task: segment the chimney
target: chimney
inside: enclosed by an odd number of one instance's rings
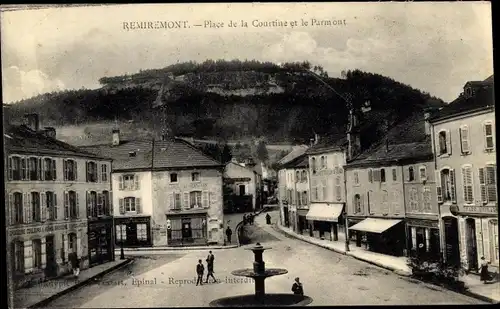
[[[47,137],[51,138],[56,139],[56,132],[55,128],[51,127],[45,127],[44,130],[44,135]]]
[[[26,114],[24,115],[25,121],[25,125],[35,132],[38,132],[40,128],[39,125],[39,115],[35,113],[30,113],[32,114]]]
[[[349,112],[348,124],[347,133],[348,148],[347,151],[347,160],[352,160],[358,153],[361,149],[360,137],[358,125],[356,115],[354,115],[354,113],[352,109]]]
[[[112,132],[112,144],[113,146],[117,146],[120,145],[120,130],[118,129],[113,129]]]
[[[319,138],[319,136],[316,132],[314,135],[314,145],[318,144],[320,136]]]
[[[424,122],[425,129],[425,133],[428,137],[431,133],[431,125],[429,120],[430,118],[430,113],[429,111],[425,111],[424,113],[424,117],[425,123]]]

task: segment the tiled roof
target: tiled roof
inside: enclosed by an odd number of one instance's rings
[[[293,168],[304,168],[308,167],[308,158],[306,154],[304,154],[282,165],[282,168],[290,169]]]
[[[222,167],[221,163],[206,155],[200,150],[186,141],[178,139],[154,141],[154,152],[152,151],[153,145],[153,141],[149,140],[142,140],[122,141],[117,147],[110,144],[80,147],[86,150],[113,158],[113,170],[150,169],[184,168],[193,167]],[[132,157],[130,153],[136,153]]]
[[[29,153],[62,156],[71,156],[93,158],[102,159],[106,159],[110,157],[100,155],[96,155],[95,153],[86,151],[79,148],[53,138],[49,137],[42,133],[34,131],[23,125],[19,126],[9,126],[5,128],[4,135],[4,143],[5,149],[11,152]]]
[[[311,146],[306,152],[306,154],[315,154],[338,150],[342,150],[344,146],[347,142],[346,134],[339,134],[326,136],[320,138],[317,144]]]
[[[304,145],[300,145],[294,149],[284,157],[277,162],[278,165],[282,165],[302,155],[307,151],[308,147],[309,146]]]
[[[459,97],[440,110],[432,116],[431,120],[433,121],[476,110],[489,107],[495,107],[494,95],[494,91],[493,87],[488,87],[486,88],[478,89],[473,96],[469,97],[464,95],[459,96]]]

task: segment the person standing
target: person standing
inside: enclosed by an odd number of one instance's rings
[[[271,217],[268,212],[266,215],[266,222],[269,226],[271,223]]]
[[[300,281],[299,277],[296,277],[295,280],[294,285],[293,283],[292,289],[293,293],[297,295],[304,295],[302,283]]]
[[[209,254],[206,260],[207,264],[207,275],[205,283],[209,283],[208,282],[209,277],[213,277],[212,278],[215,283],[217,281],[214,276],[213,274],[214,272],[214,256],[212,253],[212,251],[209,251]]]
[[[482,282],[486,284],[490,279],[488,268],[488,266],[489,262],[487,262],[484,257],[481,257],[481,262],[480,279]]]
[[[197,265],[196,264],[197,279],[196,286],[198,286],[198,284],[203,285],[203,279],[204,267],[200,258],[199,261]]]
[[[231,241],[232,231],[230,227],[228,226],[226,230],[226,234],[228,242],[231,243]]]
[[[74,277],[78,277],[80,272],[80,262],[76,252],[71,252],[69,257],[71,264]]]

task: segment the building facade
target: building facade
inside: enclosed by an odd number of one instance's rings
[[[96,251],[92,241],[89,237],[91,230],[90,223],[94,217],[109,218],[111,206],[108,199],[96,201],[90,199],[89,194],[109,197],[111,195],[110,174],[111,160],[85,152],[55,139],[55,130],[49,127],[40,132],[38,115],[28,115],[28,126],[10,127],[4,131],[5,147],[6,184],[7,244],[10,251],[13,279],[15,286],[20,287],[32,280],[43,280],[67,273],[70,269],[68,255],[74,251],[81,260],[81,269],[94,265]],[[114,260],[114,244],[110,241],[98,251],[106,254],[97,259],[99,263]],[[112,231],[106,230],[103,238],[112,240]]]
[[[443,257],[447,264],[460,264],[465,268],[475,272],[479,269],[482,256],[490,263],[491,267],[498,272],[499,259],[498,236],[498,211],[496,155],[495,117],[493,90],[493,75],[484,81],[476,82],[468,82],[464,87],[464,92],[453,102],[431,117],[434,155],[436,171],[436,189],[437,199],[440,210],[440,226],[442,231]]]
[[[223,244],[223,210],[222,185],[223,165],[207,156],[188,142],[181,139],[164,137],[159,141],[138,140],[121,140],[119,130],[113,130],[113,143],[84,147],[90,151],[113,158],[112,185],[114,189],[113,200],[115,219],[116,244],[129,247],[206,245],[212,243]]]
[[[262,190],[262,176],[251,168],[237,163],[238,162],[228,162],[224,169],[224,182],[227,187],[231,189],[233,194],[227,198],[233,198],[233,204],[246,204],[250,202],[251,208],[254,212],[257,208],[258,196]]]

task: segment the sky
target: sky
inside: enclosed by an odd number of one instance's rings
[[[350,3],[186,4],[139,4],[35,9],[1,12],[1,44],[3,101],[7,103],[47,92],[66,89],[98,88],[100,77],[135,73],[145,69],[157,69],[179,62],[212,59],[272,61],[278,63],[290,61],[306,61],[323,67],[331,77],[340,77],[341,71],[357,69],[390,77],[449,102],[459,95],[465,82],[472,80],[484,80],[493,73],[493,60],[491,6],[489,2],[392,2]],[[190,28],[164,29],[130,29],[132,22],[150,22],[185,21]],[[286,27],[257,27],[251,25],[256,19],[260,22],[287,21]],[[319,21],[330,21],[330,25],[311,24],[312,19]],[[227,27],[230,21],[235,21],[238,27]],[[213,27],[195,27],[210,22]],[[241,27],[241,20],[248,22],[248,27]],[[303,26],[302,19],[309,24]]]

